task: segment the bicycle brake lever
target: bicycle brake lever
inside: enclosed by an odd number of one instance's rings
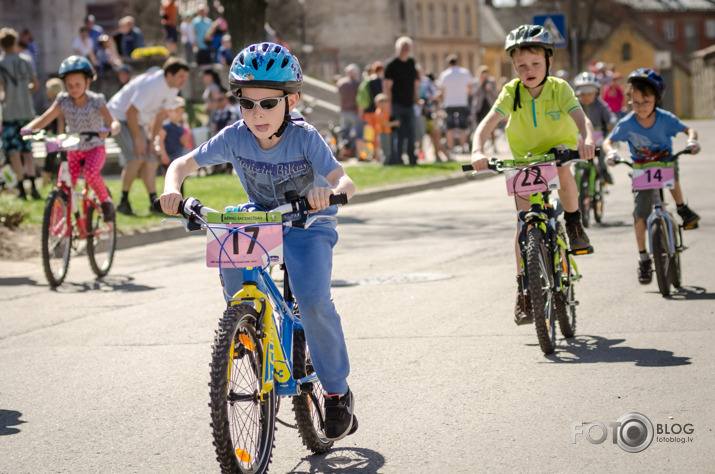
[[[199,230],[201,230],[202,226],[196,222],[179,217],[170,217],[162,219],[161,223],[164,224],[171,221],[179,222],[183,226],[185,231],[188,232]]]

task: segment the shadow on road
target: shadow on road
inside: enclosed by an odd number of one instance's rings
[[[325,455],[312,455],[304,457],[297,466],[292,469],[289,474],[345,473],[377,473],[384,466],[385,460],[383,456],[379,453],[365,448],[340,448],[332,450]]]
[[[618,221],[610,221],[612,222],[608,222],[596,223],[594,225],[595,227],[606,228],[627,227],[633,227],[633,223],[632,222]]]
[[[22,286],[26,285],[31,286],[37,286],[38,282],[30,278],[26,277],[10,277],[6,278],[0,278],[0,286]]]
[[[20,420],[22,413],[14,410],[8,410],[0,409],[0,436],[4,436],[16,434],[20,432],[20,430],[12,427],[26,423],[25,421]]]
[[[636,348],[625,346],[620,346],[626,339],[609,339],[598,336],[581,335],[568,340],[561,340],[555,353],[546,357],[554,362],[565,363],[611,363],[634,362],[636,366],[649,367],[662,367],[686,365],[691,364],[691,358],[675,356],[673,352],[649,348]]]
[[[682,287],[678,289],[670,295],[670,299],[677,301],[696,300],[715,300],[715,293],[708,293],[706,289],[701,287],[690,286],[688,287]]]
[[[53,289],[59,293],[81,293],[94,290],[107,291],[116,291],[131,292],[150,291],[157,288],[153,287],[134,283],[134,277],[126,275],[111,275],[103,278],[99,278],[91,282],[77,283],[70,283],[66,282],[60,287]]]

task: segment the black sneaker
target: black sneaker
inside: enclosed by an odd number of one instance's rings
[[[683,206],[679,206],[677,211],[679,215],[683,221],[683,229],[693,229],[698,227],[698,221],[700,220],[700,216],[693,211],[685,204]]]
[[[115,209],[112,201],[110,200],[101,203],[101,207],[103,216],[103,220],[106,222],[113,222],[115,219]]]
[[[324,395],[325,399],[325,425],[324,432],[327,439],[333,441],[339,440],[353,433],[357,430],[357,419],[354,414],[354,398],[352,392],[349,390],[344,396],[334,395]]]
[[[652,270],[651,261],[650,257],[646,260],[639,260],[638,276],[638,280],[640,284],[645,285],[652,283]]]
[[[530,295],[524,294],[523,290],[522,277],[517,275],[517,283],[518,285],[516,297],[514,319],[515,324],[522,325],[530,324],[534,322],[533,315],[529,308],[531,308]]]
[[[19,194],[15,197],[18,199],[23,200],[27,200],[27,196],[25,191],[24,188],[19,188],[18,193]]]
[[[128,201],[122,200],[119,205],[116,209],[117,212],[127,215],[134,215],[134,214]]]
[[[585,232],[580,218],[578,221],[571,223],[566,222],[566,230],[568,237],[571,250],[592,250],[589,238]]]
[[[33,188],[31,191],[31,197],[36,200],[41,200],[42,198],[37,189]]]

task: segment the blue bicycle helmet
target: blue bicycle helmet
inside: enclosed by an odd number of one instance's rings
[[[96,80],[96,72],[90,61],[85,57],[77,55],[73,55],[63,60],[59,69],[59,78],[63,80],[68,73],[79,72],[84,73],[86,77],[93,81]]]
[[[298,59],[285,48],[275,43],[264,42],[259,44],[254,44],[241,51],[235,58],[232,63],[229,74],[229,84],[232,92],[237,95],[241,88],[249,87],[275,89],[291,93],[298,93],[302,88],[303,74]]]
[[[662,76],[651,68],[639,68],[629,74],[627,81],[629,83],[638,82],[638,81],[652,85],[655,89],[656,93],[656,103],[661,101],[665,92],[665,82]]]

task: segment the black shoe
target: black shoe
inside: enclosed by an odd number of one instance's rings
[[[134,214],[128,201],[122,200],[119,205],[116,209],[117,212],[127,215],[134,215]]]
[[[652,270],[651,261],[650,257],[646,260],[639,260],[638,276],[638,280],[640,284],[645,285],[652,283]]]
[[[20,188],[16,197],[18,199],[23,200],[27,200],[27,196],[25,191],[24,188]]]
[[[32,198],[37,200],[41,200],[42,198],[37,189],[33,188],[31,191],[31,196]]]
[[[325,435],[328,440],[335,441],[339,440],[353,433],[357,430],[357,419],[354,414],[354,398],[352,392],[349,390],[344,396],[334,395],[325,395]]]
[[[700,216],[693,211],[685,204],[678,207],[677,211],[679,215],[683,221],[683,229],[693,229],[698,227],[698,221],[700,220]]]
[[[530,295],[524,293],[523,291],[522,276],[517,276],[517,281],[518,285],[516,297],[514,319],[515,324],[522,325],[530,324],[534,322],[533,315],[531,311],[531,306]]]
[[[106,222],[113,222],[115,219],[115,215],[116,215],[114,206],[112,201],[110,200],[101,203],[101,207],[103,216],[103,220]]]
[[[566,230],[568,237],[571,250],[586,250],[591,249],[590,240],[584,230],[581,220],[579,220],[573,223],[566,223]]]

